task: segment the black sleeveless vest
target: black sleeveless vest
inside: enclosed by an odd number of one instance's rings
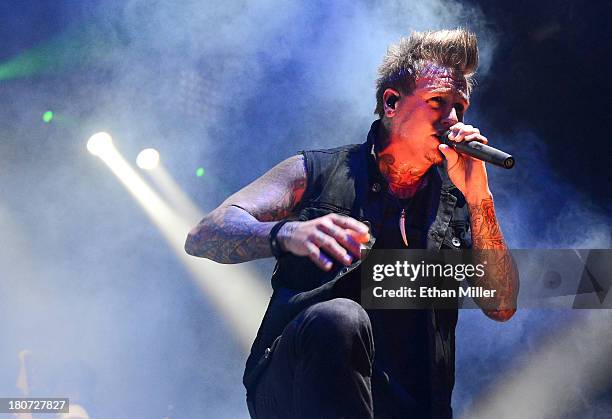
[[[387,190],[387,182],[378,170],[373,150],[380,121],[374,121],[365,143],[345,146],[332,149],[301,152],[305,159],[307,174],[307,188],[292,217],[303,222],[334,212],[352,217],[369,225],[371,238],[366,247],[372,248],[382,225],[383,203],[382,194]],[[335,267],[329,272],[322,271],[307,258],[288,254],[278,260],[272,276],[273,294],[247,361],[244,379],[248,399],[259,375],[264,369],[285,326],[301,311],[311,305],[339,297],[339,282],[362,262],[358,260],[348,267]],[[427,319],[431,396],[431,418],[451,418],[450,401],[454,380],[455,329],[457,319],[457,310],[439,310],[433,309],[428,311]],[[426,244],[428,249],[449,249],[470,248],[469,217],[466,201],[461,193],[450,181],[444,167],[434,168],[432,193],[428,204],[432,222],[428,229]]]

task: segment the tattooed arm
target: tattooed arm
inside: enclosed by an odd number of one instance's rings
[[[307,179],[304,159],[303,155],[296,155],[280,163],[261,177],[226,199],[220,206],[204,217],[200,223],[190,231],[185,244],[185,250],[190,255],[207,258],[222,263],[238,263],[272,256],[268,241],[268,235],[276,222],[290,215],[293,209],[301,199],[306,187]]]
[[[485,263],[487,273],[484,277],[473,280],[471,286],[481,286],[485,289],[495,290],[495,295],[493,299],[489,298],[475,299],[486,315],[495,320],[506,321],[515,313],[519,285],[518,276],[514,262],[507,248],[497,221],[492,198],[488,197],[480,200],[478,204],[469,204],[470,220],[475,263]]]
[[[207,216],[189,233],[185,245],[185,251],[191,255],[207,258],[222,263],[238,263],[272,256],[268,239],[269,233],[277,221],[289,216],[301,199],[306,188],[307,180],[304,157],[300,155],[288,159],[276,166],[263,176],[229,198]],[[351,264],[354,257],[360,257],[360,244],[369,241],[368,226],[354,219],[336,214],[329,214],[322,217],[307,221],[287,222],[279,231],[277,237],[281,248],[298,256],[306,256],[321,269],[328,271],[333,267],[333,259],[347,266]]]
[[[519,285],[516,267],[505,243],[495,215],[492,196],[489,188],[485,163],[472,157],[458,153],[446,144],[439,144],[439,150],[446,157],[448,175],[453,183],[463,194],[466,199],[470,213],[470,223],[474,255],[474,262],[485,264],[485,276],[470,281],[470,285],[480,287],[486,290],[494,291],[493,297],[474,299],[488,317],[500,321],[507,321],[515,312]],[[487,144],[489,140],[481,134],[480,129],[458,122],[449,128],[450,132],[448,139],[454,142],[469,141],[477,141]]]

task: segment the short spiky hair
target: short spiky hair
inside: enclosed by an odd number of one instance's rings
[[[472,90],[472,77],[478,65],[478,51],[476,35],[462,28],[453,30],[445,30],[421,32],[413,32],[409,38],[401,38],[399,42],[390,46],[378,70],[378,78],[376,82],[376,97],[377,103],[375,111],[381,118],[384,114],[383,99],[383,93],[388,88],[393,88],[404,94],[411,94],[414,89],[416,79],[423,68],[427,63],[433,63],[457,71],[466,78],[468,93]]]

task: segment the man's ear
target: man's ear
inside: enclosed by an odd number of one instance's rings
[[[393,117],[395,114],[397,101],[400,99],[400,93],[396,90],[391,88],[387,88],[383,93],[383,104],[385,116],[389,117]]]

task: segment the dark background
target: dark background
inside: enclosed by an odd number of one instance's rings
[[[530,126],[546,144],[553,170],[609,211],[610,207],[609,167],[612,150],[607,127],[610,120],[606,103],[610,93],[609,76],[612,72],[610,54],[611,36],[607,28],[611,9],[608,2],[538,1],[488,2],[479,2],[487,17],[491,17],[493,30],[501,35],[491,73],[482,87],[481,106],[487,110],[487,117],[501,130],[513,131],[518,126]],[[517,150],[517,157],[530,150]],[[546,180],[532,179],[544,185]]]

